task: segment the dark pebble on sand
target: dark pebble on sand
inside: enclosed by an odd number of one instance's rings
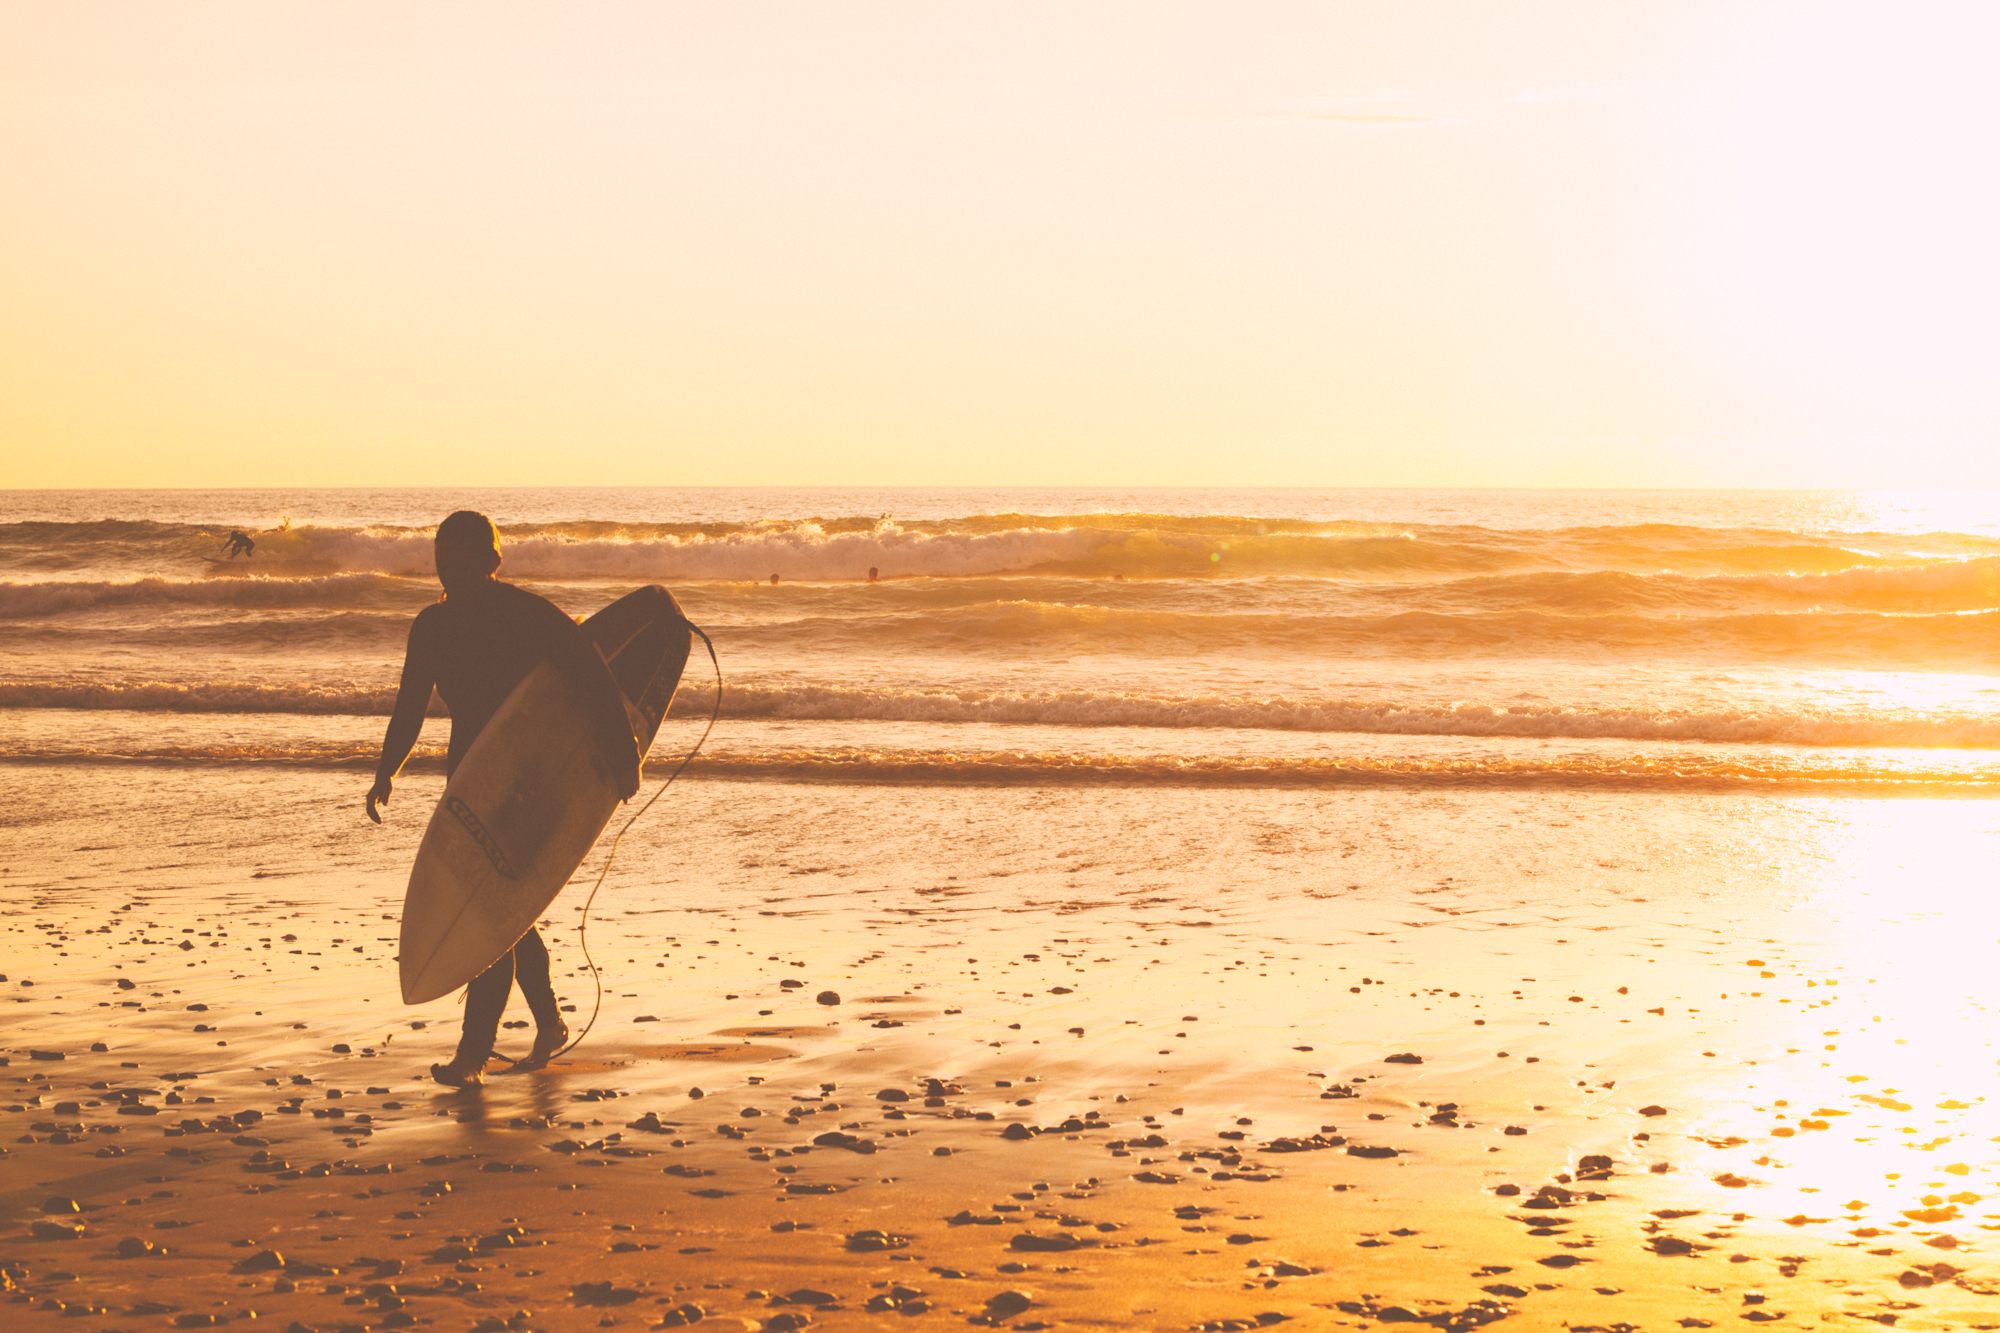
[[[1017,1123],[1010,1123],[1002,1132],[1001,1136],[1007,1140],[1022,1141],[1034,1138],[1034,1133],[1028,1126]]]
[[[66,1053],[56,1051],[32,1050],[29,1053],[31,1061],[61,1061],[66,1059]]]
[[[841,1004],[841,996],[835,991],[827,990],[819,993],[815,998],[818,1004],[826,1006],[833,1006]]]
[[[887,1088],[877,1092],[876,1097],[879,1101],[900,1103],[909,1101],[909,1094],[901,1089]]]
[[[243,1261],[236,1266],[236,1271],[244,1273],[253,1273],[280,1270],[286,1266],[284,1258],[279,1252],[272,1250],[265,1250]]]
[[[73,1199],[60,1196],[52,1196],[43,1203],[41,1211],[46,1215],[58,1215],[75,1214],[81,1211],[80,1205]]]
[[[1647,1117],[1656,1117],[1668,1114],[1667,1108],[1657,1105],[1649,1105],[1638,1109],[1638,1114]]]
[[[32,1224],[31,1233],[35,1239],[52,1240],[71,1240],[80,1239],[86,1233],[82,1224],[41,1220],[37,1220]]]
[[[803,980],[792,978],[786,978],[780,981],[781,989],[791,990],[803,988],[806,984]]]
[[[1392,1055],[1384,1058],[1386,1063],[1411,1064],[1423,1064],[1423,1058],[1415,1054],[1406,1052]]]
[[[997,1294],[986,1301],[985,1305],[988,1315],[995,1318],[1010,1318],[1030,1308],[1035,1302],[1029,1292],[1017,1289],[1011,1289]]]
[[[847,1237],[846,1249],[855,1253],[872,1253],[907,1248],[910,1243],[910,1237],[870,1229],[853,1233]]]
[[[129,1236],[120,1240],[116,1248],[119,1255],[125,1258],[134,1258],[153,1253],[155,1249],[153,1243],[138,1237]]]

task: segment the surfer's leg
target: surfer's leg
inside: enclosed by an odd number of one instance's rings
[[[516,945],[514,951],[515,964],[514,979],[519,986],[539,1028],[561,1027],[563,1023],[552,986],[549,953],[537,930],[530,928]]]
[[[548,951],[537,931],[531,928],[515,946],[515,978],[535,1019],[537,1031],[535,1043],[527,1063],[534,1064],[546,1060],[568,1041],[569,1029],[561,1014],[552,986]]]
[[[511,950],[468,984],[461,1038],[456,1053],[449,1065],[433,1066],[433,1074],[440,1082],[460,1086],[478,1082],[495,1042],[499,1023],[513,985],[515,968],[514,954]]]

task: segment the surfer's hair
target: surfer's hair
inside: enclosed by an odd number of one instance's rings
[[[485,515],[472,510],[461,510],[448,515],[439,525],[434,539],[439,542],[448,542],[480,551],[499,552],[499,535],[495,526]]]

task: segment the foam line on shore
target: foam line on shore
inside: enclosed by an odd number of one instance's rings
[[[1747,710],[1477,702],[1411,703],[1385,699],[1194,695],[1109,690],[1003,691],[744,683],[733,683],[725,693],[723,717],[736,720],[900,722],[1187,729],[1205,728],[1321,733],[1784,744],[1819,747],[2000,748],[2000,725],[1989,712],[1942,709],[1843,713],[1754,709]],[[158,712],[386,716],[394,705],[394,688],[331,683],[104,681],[60,682],[0,681],[0,708]],[[675,697],[674,717],[706,717],[713,706],[714,690],[693,686]]]

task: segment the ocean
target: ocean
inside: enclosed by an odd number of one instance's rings
[[[721,722],[692,775],[798,781],[1315,787],[1356,784],[1599,785],[1643,789],[1988,792],[2000,777],[1995,606],[2000,606],[2000,496],[1984,493],[957,489],[545,489],[473,490],[0,491],[0,761],[372,769],[411,617],[439,594],[430,566],[430,529],[449,510],[472,506],[497,520],[506,546],[501,574],[581,617],[642,583],[664,583],[714,639],[724,688]],[[651,766],[691,743],[715,701],[707,662],[692,667]],[[445,727],[428,729],[412,771],[439,766]],[[224,558],[224,539],[241,528],[258,543],[249,558]]]

